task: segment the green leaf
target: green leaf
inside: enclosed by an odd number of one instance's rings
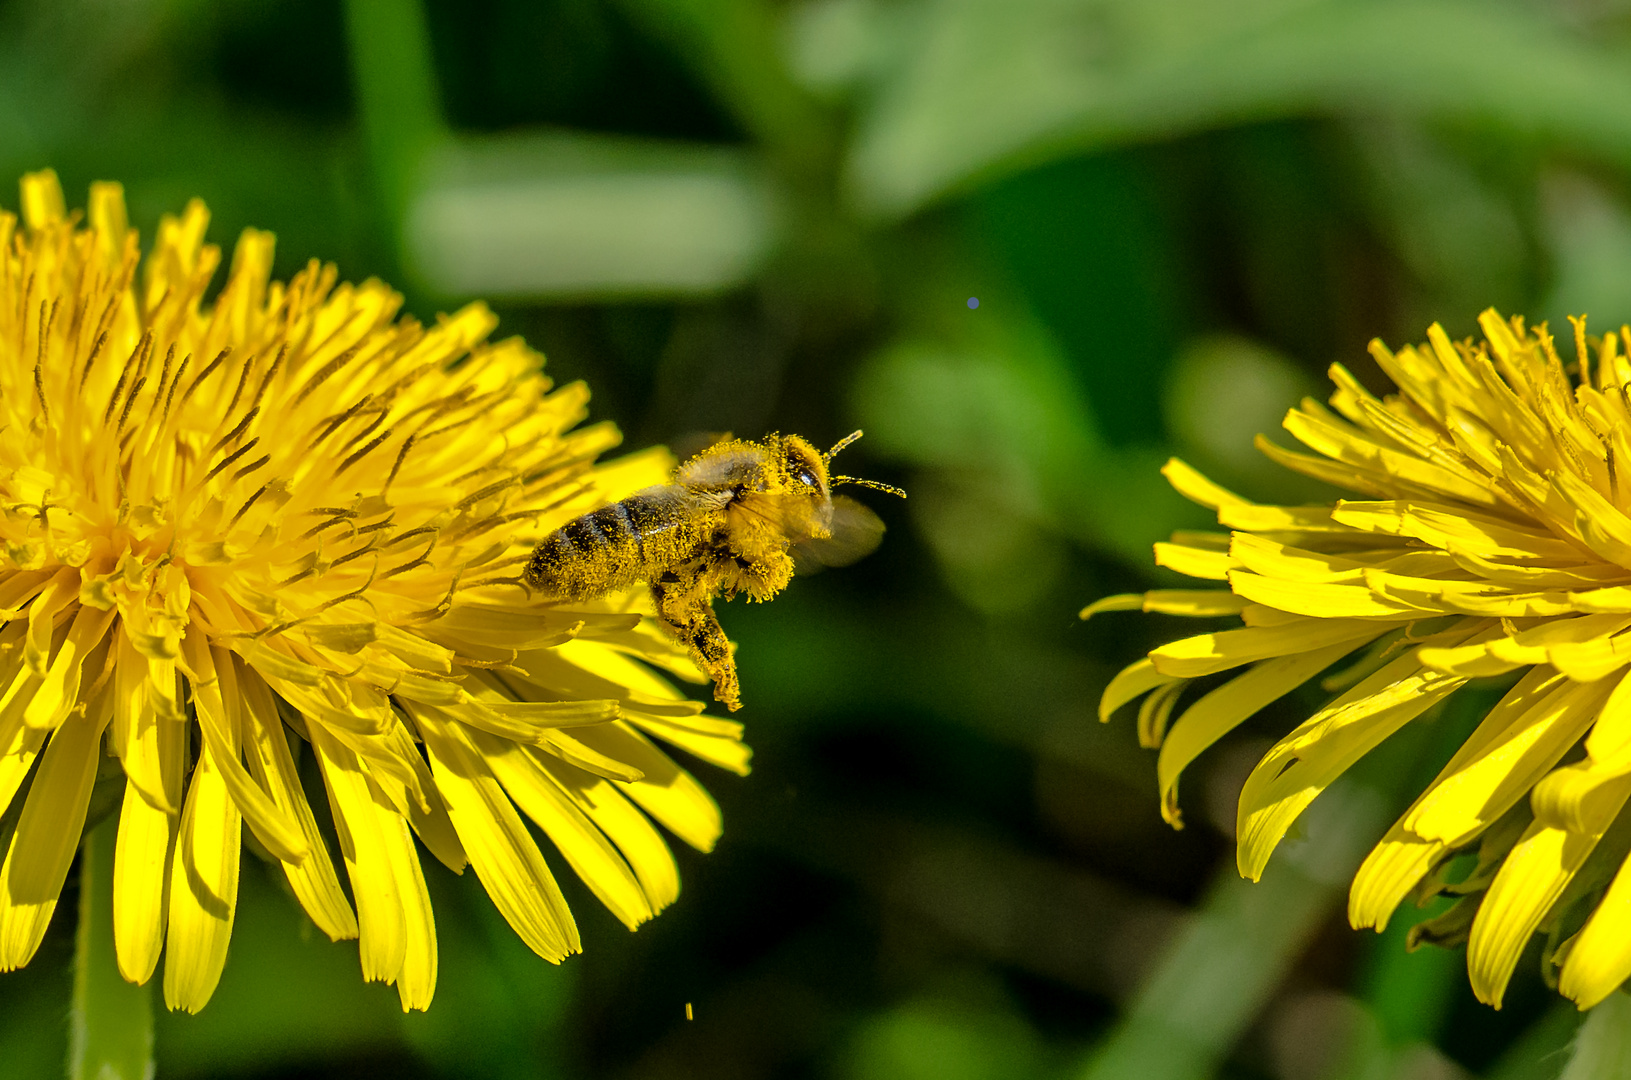
[[[1226,4],[1197,0],[974,0],[938,0],[919,9],[917,19],[893,23],[909,41],[891,53],[903,58],[875,88],[848,161],[851,194],[861,209],[880,217],[900,217],[963,187],[1046,160],[1108,146],[1164,138],[1216,126],[1306,114],[1411,116],[1479,120],[1560,139],[1616,162],[1631,159],[1631,67],[1525,7],[1451,0],[1392,0],[1359,4],[1340,0],[1263,0]]]
[[[612,137],[561,133],[464,140],[435,153],[407,216],[405,243],[409,265],[427,286],[445,295],[525,297],[660,296],[708,294],[746,282],[768,254],[776,234],[776,214],[769,188],[750,157],[738,151]]]
[[[1588,1013],[1575,1041],[1573,1055],[1560,1075],[1560,1080],[1616,1080],[1631,1074],[1631,996],[1616,991]]]

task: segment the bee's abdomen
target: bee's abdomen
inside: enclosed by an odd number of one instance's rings
[[[588,599],[630,585],[647,575],[649,569],[648,548],[653,540],[664,556],[671,545],[662,541],[683,520],[672,497],[660,490],[639,493],[572,520],[545,538],[535,549],[524,572],[529,583],[553,595],[569,599]]]

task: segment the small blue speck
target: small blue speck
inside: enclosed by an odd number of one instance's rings
[[[969,309],[978,309],[980,301],[977,297],[970,297],[967,301],[967,305]]]

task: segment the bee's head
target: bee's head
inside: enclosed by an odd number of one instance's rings
[[[821,504],[830,501],[830,476],[828,466],[828,455],[824,455],[805,439],[795,435],[781,437],[780,443],[781,465],[791,491],[806,493]]]
[[[870,487],[905,497],[905,491],[880,482],[831,474],[830,463],[834,455],[861,436],[861,431],[856,431],[825,453],[819,451],[807,440],[797,435],[773,436],[766,442],[778,458],[789,492],[806,495],[812,501],[816,528],[824,531],[830,526],[832,511],[831,489],[843,484],[853,484]]]

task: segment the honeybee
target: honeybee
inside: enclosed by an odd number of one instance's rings
[[[772,434],[760,441],[732,440],[719,442],[677,466],[670,483],[646,488],[622,500],[579,517],[547,536],[533,551],[523,574],[529,586],[553,598],[582,601],[648,581],[660,622],[683,644],[714,683],[714,697],[734,712],[741,704],[732,646],[712,610],[713,598],[722,594],[728,600],[743,592],[756,601],[769,600],[786,586],[796,570],[811,565],[847,565],[874,549],[885,528],[873,512],[854,500],[830,495],[833,487],[850,483],[906,496],[890,485],[830,473],[831,458],[863,434],[857,430],[823,454],[801,436]]]

